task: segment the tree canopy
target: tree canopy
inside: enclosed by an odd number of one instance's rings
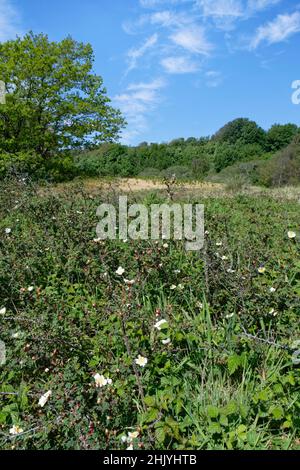
[[[238,118],[228,123],[219,130],[213,137],[214,140],[221,142],[225,142],[230,144],[234,144],[238,143],[243,144],[258,144],[263,146],[265,143],[265,132],[262,128],[257,125],[257,123],[246,118]]]
[[[12,153],[26,151],[33,151],[45,157],[62,150],[95,146],[101,143],[114,141],[125,123],[120,112],[111,106],[101,77],[93,73],[94,54],[91,45],[78,42],[69,37],[59,42],[51,42],[46,35],[29,33],[22,38],[0,43],[0,76],[6,85],[6,104],[0,107],[0,150]]]

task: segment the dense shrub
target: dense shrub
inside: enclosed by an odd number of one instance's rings
[[[180,450],[191,449],[299,449],[300,369],[292,359],[299,357],[294,341],[298,339],[300,282],[298,225],[299,208],[297,203],[243,196],[205,200],[206,226],[205,249],[198,252],[186,252],[181,241],[96,240],[95,227],[99,220],[95,212],[101,201],[115,200],[115,192],[104,191],[93,197],[81,187],[66,186],[66,192],[39,188],[26,182],[16,180],[0,182],[0,336],[6,347],[6,363],[0,349],[0,448],[5,449],[125,449],[132,444],[134,449]],[[159,203],[161,199],[155,194],[139,200],[145,204]],[[139,355],[147,359],[145,368],[135,362]],[[102,387],[98,386],[95,377],[102,376]],[[124,276],[118,274],[120,266],[124,268]],[[47,393],[48,398],[41,404],[40,400]],[[10,434],[18,426],[19,434]]]
[[[289,123],[285,125],[275,124],[268,130],[266,138],[266,147],[267,151],[273,152],[282,149],[291,143],[298,131],[298,127],[294,124]]]
[[[69,180],[75,177],[78,173],[75,167],[71,156],[61,155],[46,159],[33,152],[19,152],[15,154],[7,153],[0,154],[0,179],[6,178],[14,175],[20,177],[29,177],[34,180],[63,181]]]
[[[276,186],[295,185],[300,183],[300,143],[294,142],[274,156],[274,157],[267,161],[259,167],[258,178],[259,182],[267,186]]]

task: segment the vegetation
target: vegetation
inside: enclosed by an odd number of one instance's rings
[[[1,396],[0,444],[3,449],[122,449],[128,448],[165,449],[299,449],[300,429],[300,376],[298,351],[300,276],[299,253],[299,207],[297,203],[239,196],[232,198],[205,200],[206,220],[206,247],[199,253],[185,252],[182,242],[102,241],[95,239],[96,209],[101,201],[114,202],[116,191],[104,191],[96,198],[80,189],[57,194],[22,181],[4,181],[1,188],[0,261],[0,336],[6,347],[6,363],[0,367]],[[145,204],[164,202],[162,197],[153,192],[142,199]]]
[[[6,103],[0,107],[0,148],[3,153],[33,152],[37,155],[46,159],[64,150],[73,149],[77,147],[92,146],[104,141],[111,141],[117,137],[120,129],[124,122],[118,111],[109,106],[110,101],[106,94],[102,78],[92,73],[94,57],[91,46],[76,42],[69,37],[59,42],[50,42],[47,36],[30,34],[16,40],[0,43],[0,78],[6,85]]]
[[[300,135],[298,126],[276,124],[266,131],[248,119],[240,118],[228,123],[211,137],[177,139],[167,143],[142,143],[134,148],[117,142],[124,121],[118,110],[112,108],[101,78],[93,73],[93,52],[91,47],[67,38],[58,43],[50,42],[47,36],[29,33],[22,39],[0,43],[0,75],[7,85],[6,102],[0,108],[0,448],[8,449],[300,449],[300,360],[299,313],[300,281],[299,202],[236,194],[235,190],[246,184],[269,186],[297,185],[300,181]],[[118,188],[112,180],[92,195],[80,181],[56,186],[51,183],[86,176],[98,177],[137,176],[163,179],[167,189],[164,195],[158,192],[130,194],[130,202],[142,202],[147,206],[176,199],[176,180],[205,180],[226,182],[228,191],[223,198],[185,195],[177,200],[205,203],[205,244],[201,252],[186,252],[182,241],[103,240],[96,238],[97,208],[102,201],[118,204]]]

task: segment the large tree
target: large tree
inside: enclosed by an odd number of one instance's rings
[[[213,140],[223,143],[236,144],[236,143],[245,144],[258,144],[264,147],[265,143],[265,132],[262,128],[257,125],[257,123],[246,118],[238,118],[234,120],[229,122],[224,126],[213,136]]]
[[[93,73],[94,54],[91,45],[78,42],[69,37],[59,42],[51,42],[46,35],[29,33],[22,38],[0,43],[0,79],[6,83],[6,105],[0,104],[0,149],[9,152],[34,151],[46,158],[58,151],[96,145],[100,143],[115,140],[124,124],[124,121],[119,111],[110,106],[110,100],[107,96],[101,77]]]

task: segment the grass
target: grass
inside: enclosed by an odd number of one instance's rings
[[[299,204],[295,200],[243,194],[231,194],[227,198],[190,194],[184,197],[205,204],[206,237],[205,248],[200,253],[186,252],[181,242],[127,241],[95,242],[96,208],[102,202],[115,202],[120,189],[98,187],[94,192],[71,185],[56,191],[41,189],[29,184],[7,181],[1,187],[0,260],[0,337],[6,347],[6,362],[0,368],[0,447],[6,449],[124,449],[128,447],[154,449],[300,449],[299,393],[300,377],[295,340],[300,339],[299,324],[300,264],[299,259]],[[164,201],[165,195],[161,192],[134,192],[129,197],[147,204]],[[105,386],[98,388],[94,375],[104,375]],[[140,355],[148,360],[144,368],[134,362]],[[48,390],[51,394],[43,407],[38,402]],[[297,233],[295,240],[287,237],[289,229]],[[120,265],[126,270],[123,276],[115,274]],[[167,320],[159,329],[154,326],[161,319]],[[19,426],[17,435],[10,434],[14,426]],[[124,279],[135,280],[133,285],[125,284]],[[266,269],[261,275],[257,270],[261,267]]]

